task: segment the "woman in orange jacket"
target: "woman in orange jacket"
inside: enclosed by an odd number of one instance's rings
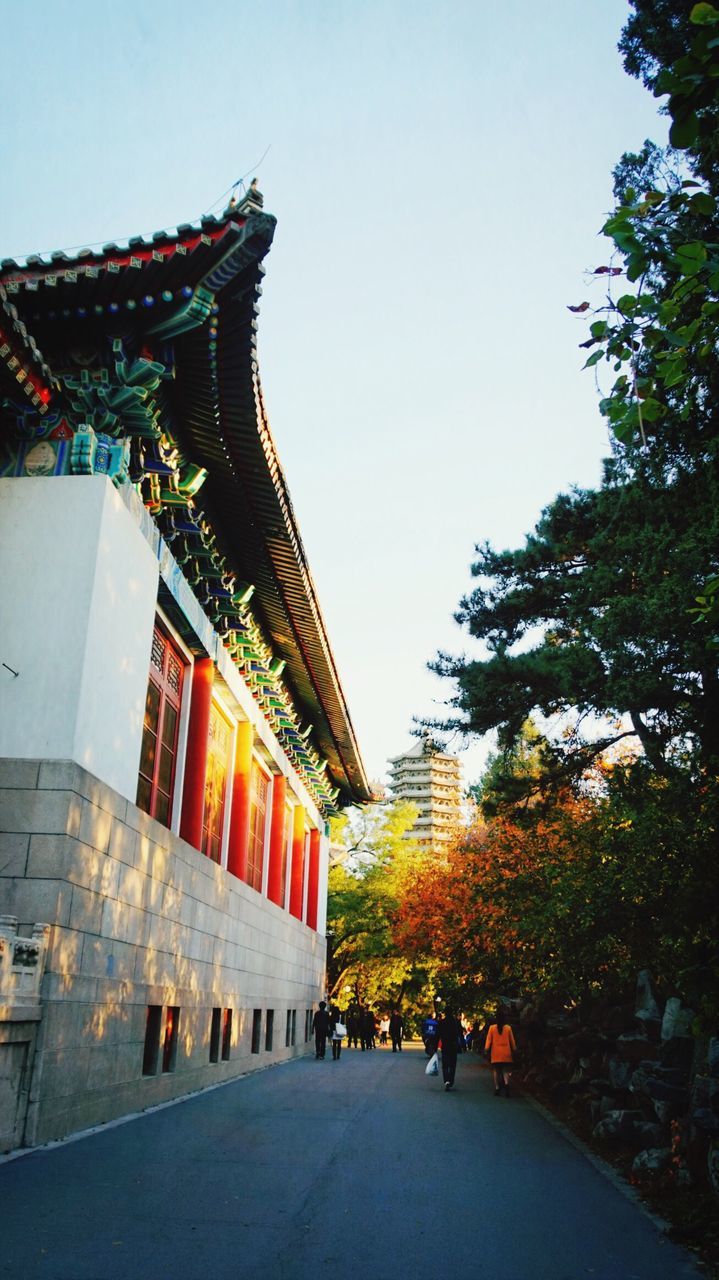
[[[485,1044],[485,1052],[489,1055],[494,1077],[494,1094],[498,1097],[503,1087],[505,1096],[509,1096],[509,1085],[514,1052],[516,1045],[511,1026],[507,1022],[504,1008],[500,1006],[497,1012],[496,1023],[491,1024],[487,1033]]]

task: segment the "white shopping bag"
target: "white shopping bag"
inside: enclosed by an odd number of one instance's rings
[[[429,1060],[425,1069],[425,1074],[428,1076],[437,1076],[439,1071],[438,1062],[438,1055],[436,1051]]]

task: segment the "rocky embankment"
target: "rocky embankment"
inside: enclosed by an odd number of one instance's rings
[[[638,976],[635,1001],[621,1006],[598,1001],[580,1022],[579,1012],[528,1003],[519,1010],[518,1028],[523,1057],[522,1075],[528,1088],[544,1094],[553,1105],[568,1109],[582,1132],[608,1151],[631,1158],[631,1179],[639,1184],[686,1186],[710,1184],[719,1195],[719,1037],[699,1037],[691,1032],[696,1015],[673,996],[659,1002],[653,991],[648,972]]]

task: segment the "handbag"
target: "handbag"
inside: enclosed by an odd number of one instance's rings
[[[435,1052],[429,1060],[425,1068],[425,1074],[428,1076],[435,1076],[439,1074],[438,1057],[437,1051]]]
[[[336,1022],[334,1028],[333,1033],[333,1037],[341,1038],[347,1035],[347,1030],[346,1025],[341,1022]]]

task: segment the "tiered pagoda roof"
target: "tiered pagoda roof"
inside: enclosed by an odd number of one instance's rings
[[[329,643],[288,490],[267,420],[256,358],[256,326],[264,258],[271,245],[276,224],[253,185],[246,199],[220,216],[94,250],[0,263],[0,475],[107,473],[118,484],[135,484],[179,564],[291,758],[323,809],[372,798]]]

